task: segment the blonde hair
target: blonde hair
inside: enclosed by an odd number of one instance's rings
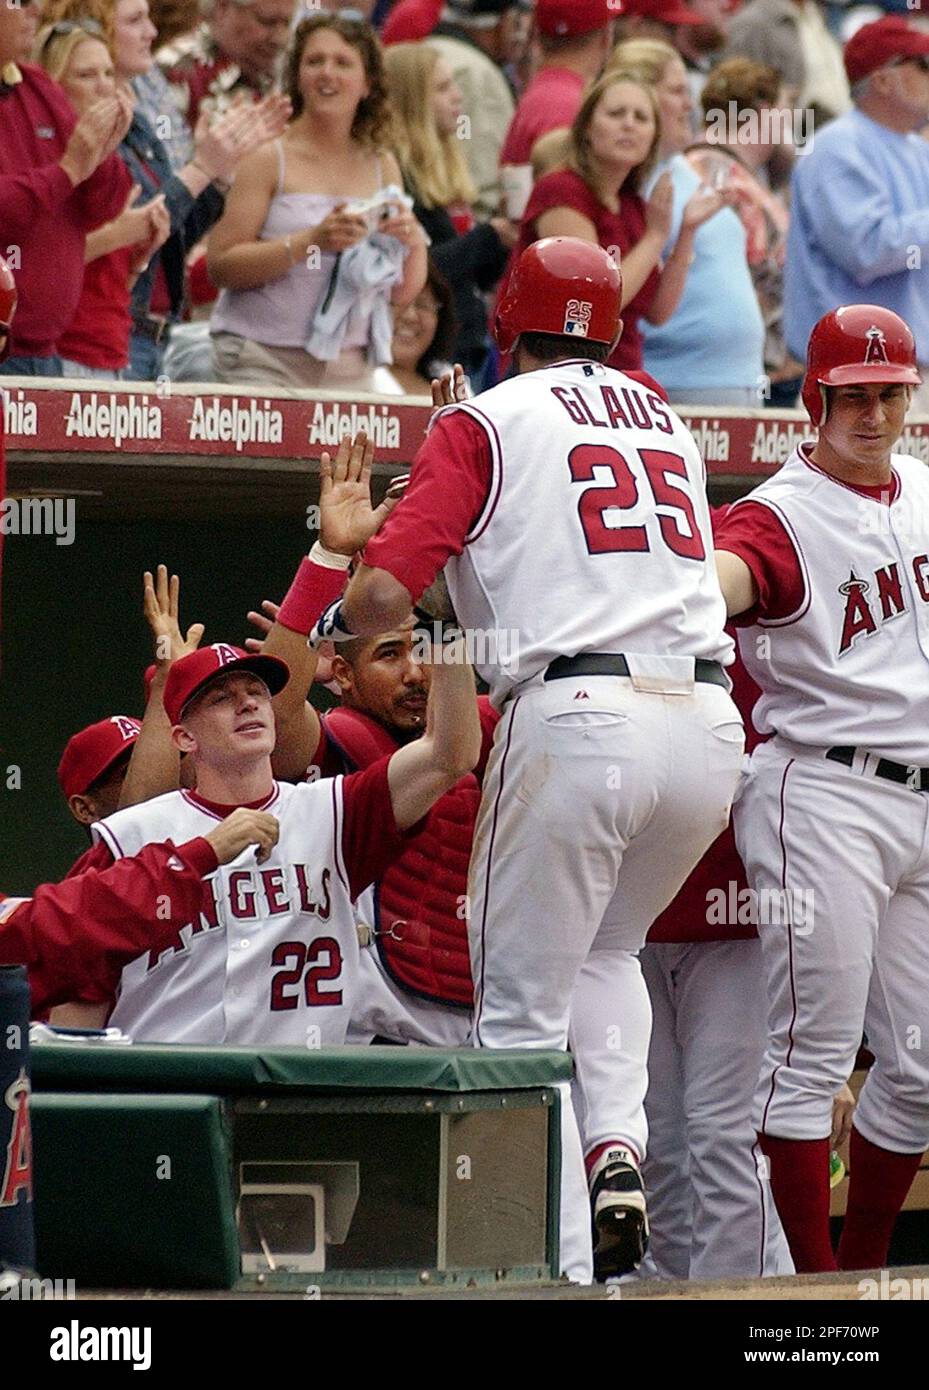
[[[639,70],[628,70],[615,68],[605,72],[585,93],[581,106],[571,128],[565,165],[575,172],[594,190],[599,190],[599,181],[593,167],[589,139],[589,127],[597,107],[607,91],[612,87],[621,83],[629,83],[636,86],[646,94],[654,119],[655,129],[650,148],[644,160],[630,171],[622,187],[622,192],[637,194],[647,181],[656,160],[661,134],[661,120],[657,99],[652,87]]]
[[[46,0],[41,14],[46,26],[62,21],[71,21],[78,24],[89,19],[99,25],[102,32],[102,40],[115,58],[115,13],[117,0]]]
[[[32,50],[31,61],[45,70],[56,82],[60,82],[67,69],[73,54],[79,45],[88,41],[100,43],[111,53],[104,36],[76,26],[67,33],[54,34],[55,24],[48,24],[38,31]]]
[[[604,73],[604,77],[615,68],[627,72],[634,70],[640,73],[648,83],[653,85],[660,82],[670,62],[675,59],[682,61],[677,50],[663,40],[643,38],[627,40],[616,45],[608,60]]]
[[[441,55],[425,42],[393,44],[384,51],[387,83],[392,108],[394,147],[405,181],[425,208],[444,207],[458,201],[473,202],[477,193],[462,152],[460,142],[453,134],[440,132],[432,108],[432,80]]]

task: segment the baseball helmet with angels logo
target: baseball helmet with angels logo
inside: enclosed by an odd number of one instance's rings
[[[17,292],[15,280],[5,260],[0,256],[0,363],[9,356],[11,344],[11,326],[17,303]]]
[[[806,372],[802,389],[802,399],[814,425],[824,424],[828,405],[826,388],[830,386],[879,383],[921,384],[913,335],[905,321],[895,313],[880,306],[865,304],[841,307],[827,314],[815,325],[809,341]]]
[[[520,334],[532,332],[581,338],[611,345],[618,337],[621,327],[622,277],[613,257],[601,247],[574,237],[549,237],[534,242],[522,253],[513,270],[497,310],[494,327],[494,336],[502,352],[509,354]]]

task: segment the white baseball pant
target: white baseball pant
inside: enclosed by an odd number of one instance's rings
[[[929,795],[885,780],[865,776],[776,739],[754,751],[748,783],[736,811],[736,841],[751,884],[758,895],[759,927],[767,979],[769,1028],[755,1105],[756,1127],[779,1138],[821,1139],[830,1133],[833,1098],[850,1075],[863,1030],[875,1059],[859,1098],[854,1125],[870,1142],[894,1152],[912,1153],[929,1146]]]
[[[628,970],[628,954],[642,947],[649,926],[672,899],[696,862],[725,826],[742,761],[743,727],[735,706],[722,686],[691,682],[685,694],[641,689],[630,678],[598,676],[537,682],[509,701],[497,730],[486,774],[469,875],[471,956],[477,994],[475,1041],[480,1046],[564,1049],[567,1044],[572,997],[587,957],[597,952],[599,969],[616,972],[616,1020],[622,1028],[625,1006],[622,991],[633,983],[632,1009],[641,1010],[641,978]],[[592,1279],[591,1217],[580,1139],[567,1084],[560,1088],[562,1121],[561,1262],[567,1276],[585,1283]]]
[[[755,1163],[752,1106],[766,1035],[766,1011],[760,941],[758,940],[646,944],[640,958],[652,1005],[653,1023],[648,1063],[649,1085],[645,1103],[649,1129],[648,1152],[644,1167],[651,1232],[649,1249],[639,1273],[642,1278],[711,1279],[794,1273],[793,1266],[769,1187]]]

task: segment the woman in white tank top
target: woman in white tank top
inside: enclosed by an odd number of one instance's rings
[[[302,22],[295,31],[284,82],[295,114],[282,139],[266,145],[242,162],[222,218],[211,235],[208,252],[209,273],[222,292],[210,322],[218,381],[303,388],[322,384],[372,390],[373,369],[367,361],[372,317],[370,305],[350,315],[338,359],[326,362],[310,355],[305,348],[317,311],[333,287],[339,255],[375,231],[394,237],[405,247],[402,279],[383,294],[400,307],[410,302],[426,284],[426,240],[412,212],[398,202],[385,220],[352,212],[352,205],[392,185],[403,190],[396,158],[382,148],[389,125],[381,49],[374,31],[365,23],[322,14]]]

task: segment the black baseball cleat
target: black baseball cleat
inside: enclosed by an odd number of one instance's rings
[[[622,1146],[612,1146],[599,1157],[590,1174],[595,1279],[600,1282],[632,1272],[644,1257],[648,1244],[649,1232],[644,1187],[635,1156],[629,1149]]]

